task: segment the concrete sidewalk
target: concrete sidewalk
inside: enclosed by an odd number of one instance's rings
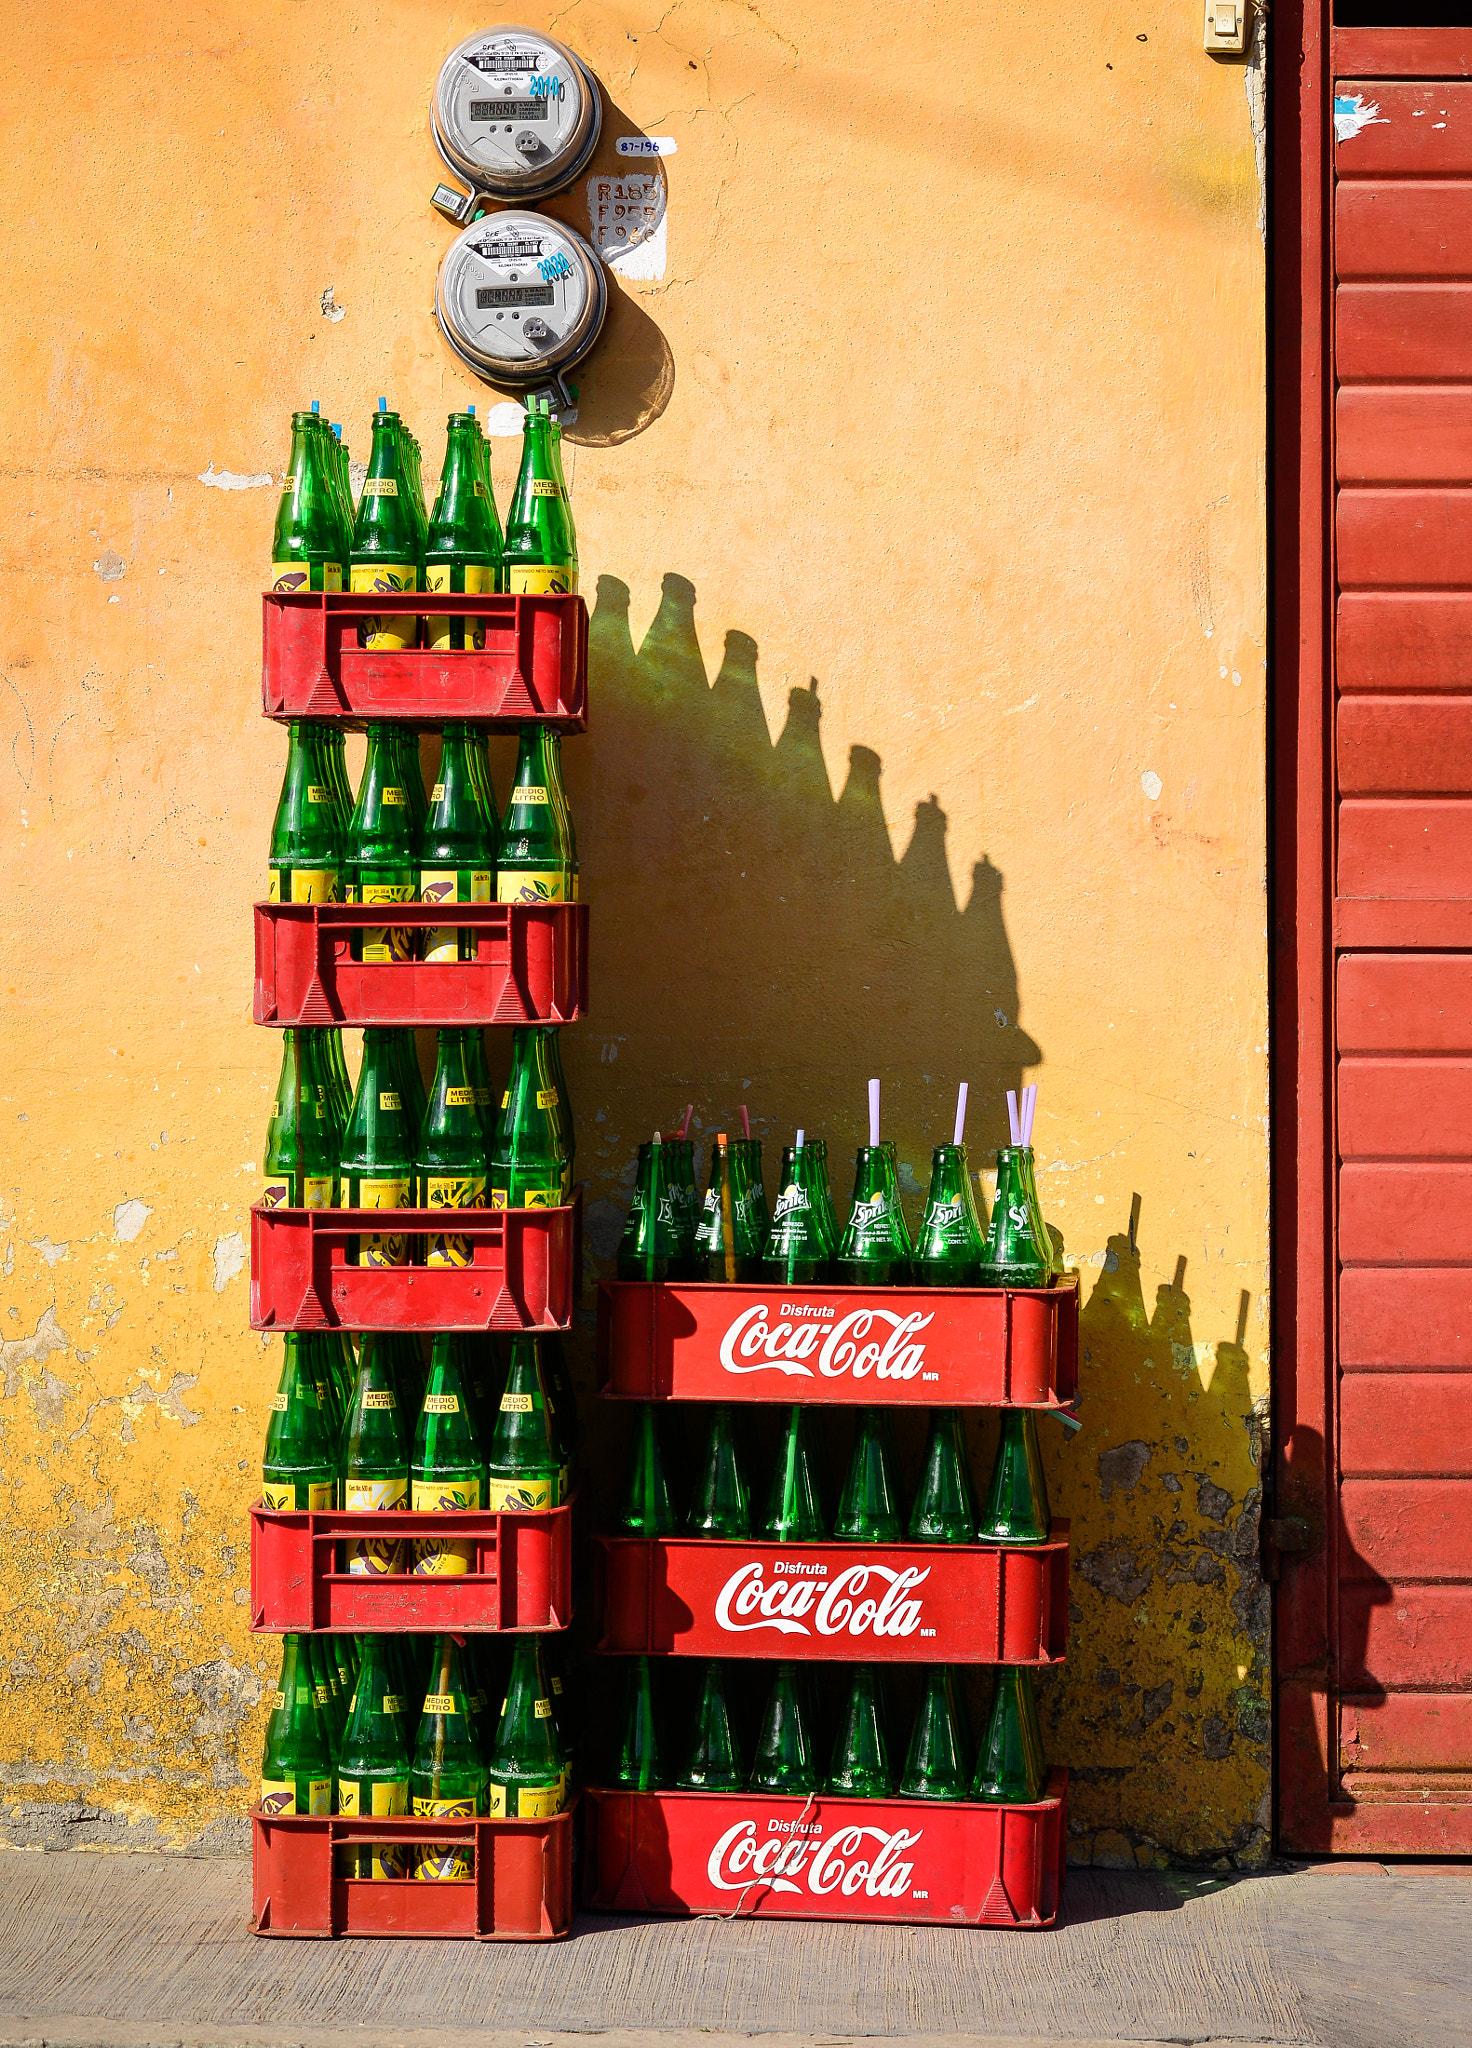
[[[967,2037],[1001,2048],[1096,2048],[1105,2042],[1274,2044],[1274,2048],[1465,2048],[1472,2035],[1472,1883],[1464,1873],[1376,1867],[1279,1873],[1230,1881],[1087,1870],[1070,1872],[1062,1923],[1047,1933],[723,1921],[649,1921],[583,1916],[568,1941],[531,1947],[450,1942],[256,1940],[248,1934],[249,1864],[122,1853],[0,1851],[0,2044],[45,2043],[51,2048],[347,2048],[414,2048],[562,2048],[563,2036],[599,2035],[599,2048],[662,2048],[763,2035],[772,2048],[839,2048],[865,2035],[955,2047]]]

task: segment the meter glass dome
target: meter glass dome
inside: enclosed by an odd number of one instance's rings
[[[509,25],[484,31],[457,46],[441,69],[431,106],[436,144],[449,167],[480,190],[507,201],[538,199],[568,184],[586,164],[596,145],[601,117],[599,91],[591,73],[565,45],[534,30]]]
[[[596,339],[606,307],[606,287],[598,260],[581,237],[561,223],[536,214],[507,212],[479,221],[456,238],[441,264],[436,311],[446,338],[462,357],[490,380],[525,385],[581,359]]]

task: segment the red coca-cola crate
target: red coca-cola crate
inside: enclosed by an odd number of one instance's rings
[[[446,1230],[446,1210],[251,1209],[251,1324],[252,1328],[452,1331],[565,1329],[570,1321],[581,1268],[581,1188],[577,1188],[571,1204],[549,1209],[455,1209],[453,1233],[468,1242],[471,1262],[462,1267],[348,1265],[349,1240],[390,1230],[413,1237]]]
[[[1078,1285],[1071,1275],[1061,1284],[1045,1289],[883,1289],[607,1282],[600,1284],[598,1347],[601,1390],[613,1396],[640,1399],[944,1406],[1066,1406],[1076,1393]]]
[[[545,1820],[495,1819],[437,1820],[268,1815],[253,1809],[253,1932],[260,1935],[326,1938],[377,1935],[462,1937],[486,1940],[548,1940],[567,1933],[572,1921],[573,1810]],[[474,1850],[474,1875],[464,1882],[345,1878],[337,1872],[335,1851],[343,1845],[382,1843],[470,1844]]]
[[[584,600],[575,596],[467,596],[393,595],[395,615],[474,617],[486,621],[485,646],[481,652],[369,651],[357,646],[359,619],[384,611],[382,595],[267,592],[263,596],[262,710],[271,718],[393,719],[429,727],[460,719],[507,731],[532,718],[571,732],[585,729],[588,619]]]
[[[793,1658],[842,1661],[1044,1664],[1063,1659],[1068,1619],[1068,1522],[1056,1520],[1048,1543],[1025,1548],[931,1544],[776,1543],[694,1539],[595,1538],[598,1650],[730,1658]]]
[[[352,932],[385,922],[384,906],[256,903],[254,1022],[271,1025],[353,1026],[569,1023],[583,1016],[587,1008],[589,907],[585,904],[394,905],[393,925],[414,929],[450,926],[476,933],[475,960],[451,963],[354,961],[351,956]]]
[[[585,1904],[610,1911],[1036,1927],[1053,1923],[1063,1887],[1067,1772],[1051,1770],[1044,1799],[1033,1805],[1008,1806],[815,1796],[808,1799],[757,1794],[588,1792],[585,1796]]]
[[[382,1516],[340,1511],[277,1511],[251,1507],[251,1629],[259,1632],[526,1632],[564,1629],[571,1620],[572,1505],[544,1512],[397,1512],[389,1529]],[[352,1576],[339,1568],[342,1542],[366,1533],[377,1535],[449,1538],[472,1544],[471,1570],[455,1575]]]

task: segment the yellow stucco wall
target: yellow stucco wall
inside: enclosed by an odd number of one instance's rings
[[[856,8],[831,0],[520,0],[512,13],[572,39],[608,93],[605,141],[642,130],[672,137],[664,277],[622,282],[568,450],[593,627],[592,732],[566,752],[595,926],[594,1015],[567,1043],[594,1252],[610,1252],[638,1138],[693,1098],[706,1129],[748,1100],[772,1147],[796,1121],[828,1135],[841,1202],[869,1073],[885,1076],[887,1125],[919,1184],[962,1077],[971,1080],[973,1157],[1004,1135],[1003,1089],[1036,1078],[1043,1198],[1085,1285],[1082,1434],[1043,1427],[1051,1487],[1076,1539],[1071,1663],[1044,1693],[1052,1751],[1075,1767],[1075,1852],[1108,1861],[1263,1853],[1267,1768],[1267,1603],[1255,1575],[1254,1409],[1266,1396],[1263,256],[1253,110],[1261,73],[1202,55],[1198,9],[1074,1]],[[280,1347],[248,1333],[243,1245],[279,1042],[250,1024],[251,937],[285,742],[257,713],[260,590],[291,408],[319,395],[362,457],[376,394],[407,415],[436,471],[446,411],[478,398],[428,318],[446,227],[431,212],[427,97],[441,56],[489,16],[464,4],[82,4],[11,19],[3,52],[10,301],[3,364],[6,1053],[0,1097],[0,1500],[0,1779],[14,1836],[115,1841],[238,1840],[274,1645],[246,1634],[246,1519]],[[606,1492],[623,1436],[589,1401],[588,1439]],[[582,185],[550,209],[587,228]],[[495,445],[503,503],[517,445]]]

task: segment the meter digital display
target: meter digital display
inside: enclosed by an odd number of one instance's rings
[[[602,265],[586,241],[561,221],[531,213],[503,212],[474,223],[454,239],[442,262],[436,287],[435,315],[446,341],[472,370],[487,382],[511,390],[527,390],[572,367],[586,355],[598,337],[607,309],[607,288]]]
[[[534,202],[568,186],[586,166],[596,146],[601,122],[601,98],[592,73],[568,47],[537,30],[508,25],[483,31],[461,43],[442,64],[432,98],[432,125],[436,146],[445,164],[477,192],[509,204]],[[498,92],[494,81],[507,80],[507,91]]]

